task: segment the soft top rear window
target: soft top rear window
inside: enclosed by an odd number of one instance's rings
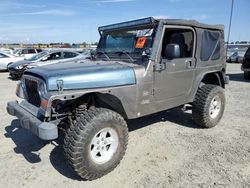
[[[200,58],[202,61],[215,60],[219,59],[220,57],[220,33],[219,31],[215,31],[205,30],[202,35],[201,48]]]

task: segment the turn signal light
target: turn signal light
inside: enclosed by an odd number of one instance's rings
[[[45,111],[47,109],[48,101],[47,99],[42,98],[41,101],[41,106]]]

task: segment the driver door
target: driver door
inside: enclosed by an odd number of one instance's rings
[[[162,42],[161,55],[161,63],[164,68],[159,71],[155,71],[155,100],[165,107],[171,102],[174,107],[174,103],[180,103],[186,99],[189,95],[193,84],[195,69],[196,61],[194,57],[195,35],[195,33],[193,29],[189,27],[167,26],[164,30],[164,34]],[[180,51],[180,56],[175,58],[169,59],[165,51],[168,44],[178,44]]]

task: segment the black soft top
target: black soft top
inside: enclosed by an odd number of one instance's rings
[[[220,30],[224,30],[224,25],[220,24],[214,25],[204,24],[194,20],[190,20],[178,19],[155,19],[159,21],[159,22],[163,22],[163,24],[169,24],[185,26],[190,26],[202,28],[209,29]]]
[[[130,28],[138,26],[152,26],[160,24],[160,23],[165,24],[177,25],[184,26],[189,26],[207,29],[220,30],[224,30],[224,26],[222,25],[211,25],[200,23],[194,20],[175,19],[156,19],[152,17],[147,17],[149,18],[146,18],[135,20],[124,22],[113,24],[105,26],[102,26],[98,28],[99,32],[103,31],[124,29],[125,28]]]

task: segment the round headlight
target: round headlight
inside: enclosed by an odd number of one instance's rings
[[[15,68],[17,69],[22,69],[23,67],[23,65],[20,65]]]

